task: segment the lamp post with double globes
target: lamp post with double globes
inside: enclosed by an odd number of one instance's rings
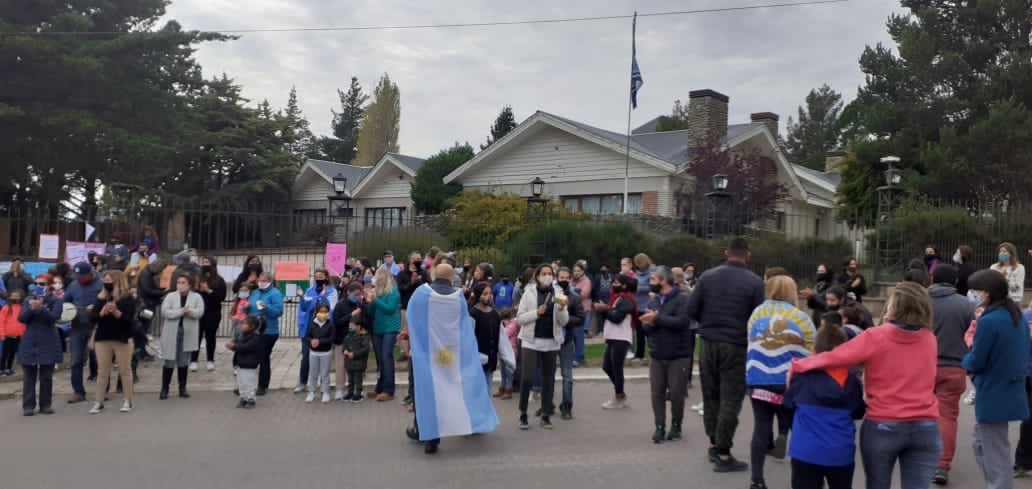
[[[350,221],[353,216],[353,210],[350,206],[350,198],[347,194],[347,188],[348,178],[341,173],[337,173],[337,175],[332,178],[332,182],[334,194],[328,196],[330,211],[329,213],[330,221],[333,222],[339,217],[345,219],[345,240],[350,233]],[[336,209],[333,208],[336,201]],[[339,203],[344,201],[344,205]]]

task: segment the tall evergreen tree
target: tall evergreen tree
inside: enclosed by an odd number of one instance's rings
[[[347,92],[337,90],[341,108],[339,112],[334,110],[331,124],[333,136],[320,138],[317,142],[319,158],[342,163],[350,163],[356,156],[359,131],[365,115],[365,106],[369,98],[363,91],[357,77],[352,77]]]
[[[480,145],[481,150],[483,150],[506,135],[516,127],[517,123],[513,112],[511,106],[507,105],[500,112],[490,130],[491,134],[487,139],[485,144]]]
[[[287,145],[289,152],[297,157],[297,161],[302,162],[304,158],[317,156],[316,140],[310,129],[309,123],[305,117],[298,101],[296,87],[292,87],[289,94],[287,104],[283,114],[285,126],[283,137]]]
[[[683,104],[679,99],[675,101],[670,115],[666,116],[661,116],[657,122],[656,127],[656,132],[661,132],[683,130],[688,128],[688,104]]]
[[[794,121],[791,117],[788,119],[786,144],[791,161],[816,170],[824,170],[825,154],[838,146],[842,130],[839,120],[843,108],[842,95],[825,84],[819,88],[811,90],[805,99],[807,105],[798,107],[798,119]]]
[[[386,153],[399,151],[398,139],[401,113],[400,92],[397,85],[390,80],[389,76],[385,72],[373,92],[374,101],[366,108],[365,116],[362,122],[358,138],[357,146],[358,150],[352,164],[360,166],[372,166]]]
[[[418,212],[425,214],[439,214],[445,210],[448,200],[459,193],[462,189],[461,185],[455,183],[447,184],[443,182],[444,177],[474,157],[473,147],[468,143],[461,145],[456,143],[452,147],[441,151],[427,159],[420,168],[411,185],[411,196],[415,207]]]

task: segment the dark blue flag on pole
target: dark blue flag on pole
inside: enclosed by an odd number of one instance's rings
[[[632,26],[632,55],[631,78],[631,103],[633,108],[637,108],[637,94],[644,82],[636,57],[636,12]]]

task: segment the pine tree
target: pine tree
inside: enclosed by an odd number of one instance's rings
[[[500,112],[490,130],[491,134],[487,139],[485,144],[480,145],[481,150],[485,149],[489,146],[503,137],[515,128],[517,125],[511,106],[507,105]]]
[[[400,101],[400,92],[396,84],[391,81],[386,72],[381,78],[373,93],[374,100],[366,109],[365,116],[360,128],[357,145],[358,151],[352,163],[359,166],[372,166],[387,152],[399,152],[398,139],[400,127],[401,106]]]
[[[305,158],[314,157],[317,153],[315,138],[310,129],[309,123],[305,117],[298,101],[296,87],[292,87],[289,94],[287,104],[283,115],[285,126],[283,137],[290,153],[296,156],[298,161],[302,163]]]
[[[352,77],[347,93],[339,90],[338,91],[341,108],[340,112],[332,111],[333,117],[331,124],[333,133],[333,137],[322,137],[317,142],[319,158],[335,162],[348,163],[352,161],[356,155],[359,131],[365,115],[365,105],[369,97],[363,91],[357,77]]]
[[[839,120],[843,107],[842,96],[826,84],[819,88],[811,90],[805,100],[807,105],[798,107],[798,118],[795,122],[791,117],[788,119],[786,144],[791,161],[816,170],[824,170],[825,155],[829,151],[838,147],[842,130]]]
[[[656,127],[656,132],[661,132],[683,130],[688,128],[688,104],[683,104],[678,98],[674,103],[670,116],[661,116],[657,122]]]

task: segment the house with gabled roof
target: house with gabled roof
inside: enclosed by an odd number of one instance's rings
[[[711,137],[718,137],[722,145],[731,149],[756,150],[776,163],[776,172],[771,175],[788,189],[788,198],[778,205],[775,220],[758,224],[794,237],[812,236],[826,238],[844,235],[847,230],[832,217],[838,176],[804,168],[789,162],[779,142],[778,115],[768,112],[753,113],[748,123],[728,124],[729,97],[713,90],[698,90],[690,93],[687,130],[656,132],[658,117],[632,131],[629,143],[627,134],[608,130],[539,110],[510,132],[444,178],[445,183],[459,183],[466,189],[531,196],[531,182],[537,177],[545,181],[545,197],[557,200],[569,209],[596,215],[615,215],[623,213],[623,196],[626,173],[628,185],[628,213],[682,219],[674,194],[692,178],[683,171],[697,148]]]

